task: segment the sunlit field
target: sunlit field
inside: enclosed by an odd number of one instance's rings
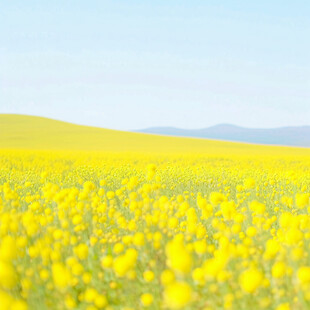
[[[251,145],[216,141],[155,136],[121,132],[78,126],[44,119],[18,116],[1,116],[0,135],[0,310],[14,310],[77,309],[81,310],[112,309],[119,310],[154,309],[252,309],[301,310],[310,308],[310,206],[309,202],[310,184],[310,149]]]

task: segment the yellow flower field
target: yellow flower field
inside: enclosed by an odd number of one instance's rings
[[[12,127],[0,134],[0,310],[15,310],[76,309],[85,310],[108,309],[122,310],[151,309],[252,309],[301,310],[310,308],[310,149],[260,146],[193,139],[163,137],[103,130],[64,124],[66,134],[57,133],[57,122],[46,131],[38,131],[38,118],[25,123],[11,121]]]

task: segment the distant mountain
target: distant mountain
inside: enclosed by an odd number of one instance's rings
[[[154,127],[135,131],[137,132],[164,135],[174,136],[191,137],[211,139],[242,142],[259,144],[282,145],[291,146],[310,147],[310,126],[288,127],[272,128],[268,129],[248,128],[241,127],[229,124],[220,124],[209,128],[197,129],[182,129],[171,127]]]

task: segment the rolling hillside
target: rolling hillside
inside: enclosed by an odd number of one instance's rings
[[[240,155],[243,154],[272,154],[276,155],[284,152],[287,154],[295,155],[299,154],[310,155],[310,149],[283,147],[266,146],[250,144],[227,142],[212,140],[190,138],[172,137],[120,131],[77,125],[41,117],[9,114],[0,114],[0,149],[17,149],[62,150],[104,151],[113,152],[149,152],[162,153],[171,152],[176,153],[223,154],[223,153]]]

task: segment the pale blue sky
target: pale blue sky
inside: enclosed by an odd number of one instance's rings
[[[289,125],[310,125],[310,1],[261,0],[257,1],[219,0],[150,0],[99,1],[57,0],[14,0],[10,1],[0,0],[0,113],[17,113],[39,115],[78,123],[118,129],[137,129],[155,126],[173,126],[185,128],[201,128],[220,123],[230,123],[251,127],[273,127]]]

